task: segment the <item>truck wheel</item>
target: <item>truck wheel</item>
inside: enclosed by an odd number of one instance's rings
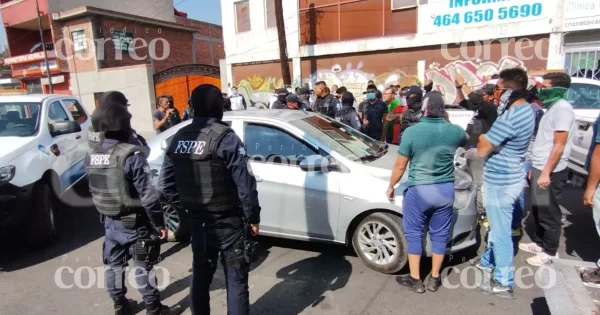
[[[406,265],[408,257],[406,250],[407,246],[405,237],[401,227],[401,218],[385,213],[373,213],[360,222],[354,232],[352,242],[354,248],[356,252],[365,264],[370,268],[381,273],[392,274],[398,272]]]
[[[174,207],[169,204],[165,203],[163,207],[164,218],[165,224],[169,232],[168,239],[166,239],[170,242],[185,242],[190,240],[190,234],[189,221],[187,211],[178,207]]]
[[[30,246],[40,247],[50,245],[56,240],[57,233],[55,223],[55,208],[56,203],[53,199],[51,192],[51,188],[45,183],[38,183],[33,189],[31,219],[27,233],[27,241]]]

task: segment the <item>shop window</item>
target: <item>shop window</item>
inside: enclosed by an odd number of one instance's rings
[[[133,45],[133,33],[123,32],[116,32],[112,35],[112,39],[113,41],[115,46],[115,50],[128,51],[134,51],[135,49]]]
[[[269,28],[275,28],[276,26],[275,0],[265,0],[265,7],[266,23],[267,23],[266,27]]]
[[[235,8],[235,12],[236,24],[237,33],[249,32],[251,30],[250,17],[250,10],[249,1],[239,1],[234,4]]]
[[[85,34],[85,30],[78,30],[76,31],[72,31],[71,33],[73,44],[73,48],[75,52],[84,51],[88,49],[87,42]]]
[[[565,54],[565,71],[569,74],[574,77],[587,78],[589,79],[600,80],[600,50],[587,50],[583,51],[569,52]]]

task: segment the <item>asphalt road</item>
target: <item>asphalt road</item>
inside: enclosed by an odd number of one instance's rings
[[[474,290],[475,274],[466,262],[475,255],[475,250],[464,252],[447,259],[447,266],[454,268],[447,278],[451,286],[463,283],[472,287],[442,288],[436,293],[415,294],[399,286],[394,276],[377,273],[364,266],[351,250],[338,246],[261,238],[260,260],[253,266],[249,282],[252,314],[302,314],[350,314],[354,315],[383,314],[549,314],[542,290],[534,285],[534,277],[523,271],[521,281],[532,288],[516,288],[516,300],[505,300],[480,294]],[[60,229],[60,238],[56,245],[34,252],[14,242],[2,245],[0,259],[0,314],[83,314],[112,314],[112,302],[103,288],[103,278],[95,273],[102,268],[101,256],[103,229],[93,208],[64,208],[57,216]],[[592,222],[591,211],[581,205],[581,189],[569,188],[562,203],[566,220],[560,252],[561,258],[596,260],[600,241]],[[185,310],[184,314],[191,314],[188,301],[192,259],[191,248],[185,244],[171,244],[162,247],[164,259],[159,265],[168,271],[168,285],[161,293],[166,305],[180,304]],[[211,291],[212,314],[226,314],[226,295],[223,272],[220,267],[216,272]],[[90,283],[89,288],[58,288],[55,276],[61,267],[69,267],[83,275],[82,286]],[[64,268],[60,278],[65,285],[73,284],[74,276]],[[528,253],[517,253],[515,266],[524,267]],[[141,295],[131,287],[127,296],[141,303]],[[428,263],[423,261],[423,270],[428,271]],[[140,304],[138,314],[144,314]],[[90,277],[89,268],[95,269]],[[166,283],[159,279],[161,285]]]

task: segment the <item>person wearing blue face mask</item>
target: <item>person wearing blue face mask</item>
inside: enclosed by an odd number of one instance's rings
[[[240,110],[245,110],[247,107],[245,100],[243,96],[238,94],[238,89],[236,86],[232,87],[232,95],[229,99],[231,104],[231,108],[233,111]]]
[[[384,127],[388,110],[387,105],[382,100],[377,98],[377,87],[374,85],[367,86],[366,99],[359,107],[359,115],[363,124],[363,132],[373,139],[380,141],[385,142],[386,130]]]

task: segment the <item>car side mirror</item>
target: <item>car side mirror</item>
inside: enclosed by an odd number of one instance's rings
[[[72,121],[58,121],[49,124],[50,133],[52,137],[55,137],[61,135],[74,133],[82,131],[81,127],[78,122]]]
[[[167,139],[163,139],[161,142],[161,150],[166,150],[168,148],[168,144]]]
[[[320,172],[329,171],[333,171],[341,169],[338,164],[332,162],[328,159],[319,155],[312,155],[306,157],[300,161],[299,165],[302,170],[307,172],[312,171]]]

